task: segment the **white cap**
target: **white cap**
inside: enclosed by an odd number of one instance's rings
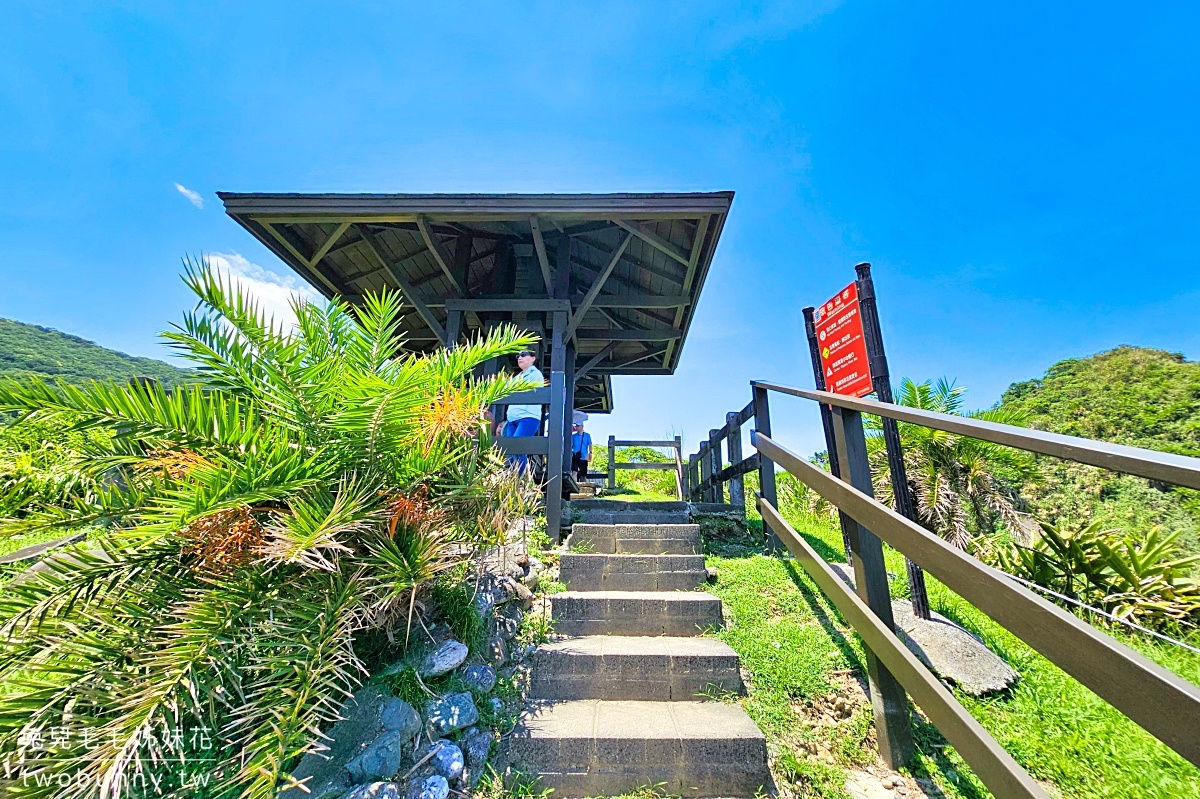
[[[574,424],[581,424],[587,420],[588,416],[585,412],[574,409],[572,419]]]

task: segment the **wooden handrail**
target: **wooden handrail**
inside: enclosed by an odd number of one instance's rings
[[[799,457],[761,433],[754,433],[751,440],[761,456],[778,464],[857,522],[937,577],[940,581],[1046,657],[1192,763],[1200,766],[1200,688],[1161,666],[1009,579],[1005,574],[982,563],[889,508]]]
[[[811,546],[784,520],[773,506],[760,498],[757,505],[763,518],[805,570],[862,638],[865,643],[896,677],[917,704],[995,796],[1049,799],[1045,791],[956,699],[952,693],[920,662],[904,644],[839,577]]]
[[[786,386],[767,382],[755,381],[754,386],[872,415],[883,416],[910,423],[1003,445],[1195,489],[1200,489],[1200,458],[1195,458],[998,423],[968,417],[943,414],[890,403]]]

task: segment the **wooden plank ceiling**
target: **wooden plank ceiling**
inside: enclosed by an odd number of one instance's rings
[[[403,330],[408,351],[423,352],[439,346],[446,322],[447,299],[570,299],[572,311],[568,330],[576,346],[576,371],[586,371],[576,384],[576,408],[598,413],[612,410],[610,375],[670,374],[674,371],[733,196],[733,192],[714,193],[571,195],[255,194],[219,193],[228,214],[326,296],[358,302],[364,294],[385,288],[400,289],[408,303]],[[492,324],[508,321],[547,333],[551,322],[545,313],[490,311],[465,314],[464,329],[471,336]]]

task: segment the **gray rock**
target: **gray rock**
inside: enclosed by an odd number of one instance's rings
[[[419,748],[413,754],[414,763],[418,763],[428,756],[429,760],[416,772],[418,776],[427,776],[438,773],[449,781],[455,781],[463,772],[465,764],[463,751],[454,743],[447,739],[439,739],[429,744]]]
[[[410,780],[405,786],[404,799],[446,799],[449,795],[449,784],[445,777],[437,774]]]
[[[492,626],[496,634],[508,641],[515,637],[522,622],[524,614],[517,603],[510,603],[498,608],[494,615]]]
[[[527,611],[532,607],[534,596],[531,590],[522,583],[517,582],[513,584],[514,586],[514,597],[519,603],[522,609]]]
[[[319,783],[311,781],[304,783],[311,793],[303,793],[298,789],[290,789],[281,794],[290,798],[297,795],[302,795],[307,799],[339,799],[351,788],[352,784],[349,773],[343,768],[339,767],[336,773],[324,779]]]
[[[325,732],[325,737],[320,748],[305,754],[291,774],[294,779],[303,780],[307,791],[291,787],[280,794],[280,799],[323,799],[329,795],[339,796],[351,786],[345,764],[361,752],[365,743],[375,740],[384,730],[380,720],[380,709],[390,698],[382,687],[372,685],[364,687],[347,699],[339,710],[341,719]]]
[[[402,757],[402,750],[405,740],[398,731],[388,730],[373,741],[357,756],[345,764],[346,768],[354,781],[359,783],[377,779],[393,777],[399,770]]]
[[[448,695],[442,698],[431,701],[427,709],[427,725],[432,737],[440,737],[457,730],[472,726],[478,721],[479,715],[471,693],[463,692]]]
[[[983,696],[1004,691],[1016,682],[1019,676],[1008,664],[968,631],[935,612],[929,620],[919,619],[913,613],[909,602],[893,602],[893,613],[900,637],[911,651],[940,677],[953,682],[962,690],[974,696]]]
[[[367,784],[361,785],[354,788],[342,795],[341,799],[398,799],[402,796],[400,787],[394,783],[388,782],[374,782]]]
[[[983,696],[1005,690],[1017,681],[1019,675],[1004,660],[994,653],[978,638],[965,629],[939,614],[932,613],[929,620],[919,619],[912,611],[911,603],[906,601],[893,601],[892,608],[898,636],[917,657],[941,678],[954,682],[964,691],[975,696]],[[853,586],[853,573],[846,564],[833,564],[834,568],[845,582]]]
[[[494,608],[496,603],[495,596],[492,591],[480,587],[476,592],[474,602],[476,609],[482,617],[487,618]]]
[[[406,742],[417,735],[421,728],[421,719],[417,711],[408,703],[398,698],[394,698],[387,701],[380,709],[379,716],[382,726],[387,730],[397,731]]]
[[[486,694],[495,687],[497,680],[496,672],[491,666],[484,664],[473,664],[463,669],[462,676],[464,683],[473,691]]]
[[[475,787],[482,777],[485,765],[488,759],[493,738],[493,734],[488,730],[478,727],[474,727],[465,732],[461,739],[466,761],[464,779],[470,787]]]
[[[492,714],[498,716],[503,715],[505,708],[504,704],[498,697],[491,697],[489,700],[489,704]]]
[[[495,667],[501,666],[508,661],[509,655],[508,647],[504,639],[499,636],[493,636],[487,640],[485,647],[485,658]]]
[[[443,642],[427,655],[422,661],[418,671],[421,676],[426,678],[444,675],[456,668],[464,662],[468,654],[468,648],[460,642],[452,639]]]

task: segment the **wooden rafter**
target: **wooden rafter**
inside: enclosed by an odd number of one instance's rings
[[[417,225],[421,236],[437,264],[451,284],[457,291],[460,297],[466,295],[466,288],[452,271],[451,264],[453,260],[447,252],[430,227],[428,222],[424,216],[417,216]]]
[[[280,244],[297,259],[304,265],[308,265],[309,259],[304,255],[284,236],[271,224],[259,221],[258,223]],[[342,290],[331,281],[320,270],[314,270],[310,268],[309,271],[316,276],[331,290],[337,294],[343,293]]]
[[[683,293],[687,295],[694,280],[708,227],[711,217],[707,215],[700,218],[695,231],[691,250],[682,288]],[[676,309],[671,325],[676,328],[680,327],[684,317],[685,307],[681,306]],[[669,361],[678,342],[672,342],[667,346],[665,363]]]
[[[373,233],[365,227],[359,227],[360,233],[369,250],[401,289],[404,293],[406,298],[439,341],[444,341],[447,336],[444,329],[428,306],[422,301],[411,284],[404,278],[402,274],[389,263]]]
[[[577,383],[595,367],[610,353],[617,347],[617,342],[610,342],[583,365],[576,370],[573,380]]]
[[[534,245],[546,290],[548,296],[553,294],[553,282],[549,262],[543,237],[537,217],[531,215],[529,222]]]
[[[311,268],[315,267],[328,253],[333,246],[341,237],[352,224],[349,222],[342,222],[313,255],[307,265]]]
[[[631,233],[627,234],[619,245],[612,253],[608,263],[593,282],[589,290],[572,316],[564,335],[568,340],[572,337],[598,294],[624,254],[632,237]]]
[[[684,277],[635,257],[630,250],[627,254],[627,261],[637,268],[676,284],[682,285]],[[578,240],[606,255],[610,254],[611,250],[605,245],[583,235],[574,237]]]
[[[629,222],[622,220],[614,220],[615,224],[643,240],[648,244],[686,267],[689,262],[689,254],[682,251],[677,246],[658,235],[641,227],[637,222]]]

